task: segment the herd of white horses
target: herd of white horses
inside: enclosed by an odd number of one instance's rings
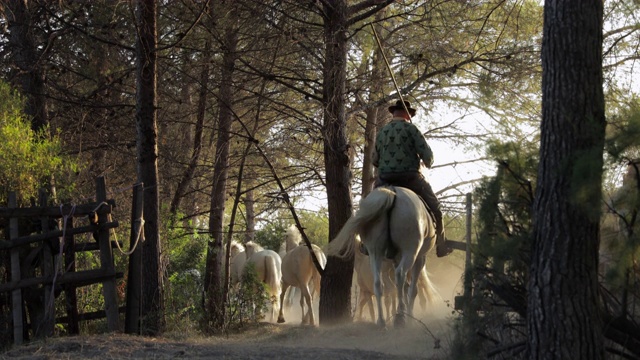
[[[274,321],[278,310],[277,323],[285,323],[284,307],[293,303],[294,292],[299,291],[302,324],[315,325],[314,300],[318,298],[320,293],[320,274],[315,266],[309,249],[303,241],[300,232],[293,224],[286,232],[284,240],[278,252],[264,248],[254,242],[249,242],[244,245],[234,241],[231,245],[230,276],[232,286],[238,285],[248,264],[252,264],[258,278],[266,285],[267,295],[272,299],[270,321]],[[406,281],[406,286],[398,287],[396,283],[395,268],[391,260],[383,261],[379,279],[380,298],[376,295],[376,277],[373,272],[374,265],[370,257],[359,251],[355,251],[354,276],[354,294],[357,299],[356,320],[364,320],[363,315],[364,308],[368,305],[370,317],[373,321],[376,317],[372,297],[378,297],[378,323],[384,326],[384,320],[388,320],[394,316],[400,300],[398,289],[409,287],[410,281]],[[438,295],[431,283],[422,264],[416,283],[421,306],[424,310],[428,303],[436,301]],[[327,259],[324,250],[312,243],[312,250],[321,266],[325,267]],[[358,235],[350,234],[356,243],[360,242]],[[385,310],[382,309],[380,297],[384,298]]]

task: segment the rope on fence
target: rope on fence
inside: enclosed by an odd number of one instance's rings
[[[49,311],[55,312],[54,302],[55,300],[55,287],[57,279],[58,274],[61,266],[61,260],[63,257],[63,252],[65,243],[67,224],[68,219],[75,213],[76,205],[72,205],[70,212],[68,214],[64,214],[63,205],[60,205],[60,212],[62,216],[63,220],[62,227],[62,234],[60,238],[59,251],[58,255],[54,269],[53,279],[52,280],[50,302],[45,309],[45,314]]]
[[[123,250],[119,243],[115,229],[111,229],[114,239],[118,249],[122,255],[126,256],[130,256],[134,252],[137,247],[140,237],[141,239],[142,230],[144,226],[144,219],[141,217],[133,221],[137,225],[136,238],[133,245],[129,251]],[[108,205],[108,202],[102,202],[92,211],[95,213],[104,205]],[[109,213],[109,217],[111,216]]]

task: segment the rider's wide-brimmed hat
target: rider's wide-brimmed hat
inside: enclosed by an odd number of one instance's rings
[[[404,105],[403,107],[403,102],[401,100],[397,100],[395,104],[396,105],[389,106],[388,109],[389,112],[392,113],[396,110],[405,110],[405,106],[409,113],[412,117],[416,115],[416,111],[413,107],[412,109],[410,102],[406,101],[404,101]]]

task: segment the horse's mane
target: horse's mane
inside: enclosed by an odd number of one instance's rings
[[[245,248],[243,244],[242,246],[242,243],[236,240],[232,240],[231,243],[230,247],[232,254],[234,249],[235,249],[239,252],[241,252],[245,251]]]
[[[283,244],[285,248],[283,248],[287,251],[289,251],[300,244],[302,242],[302,238],[301,234],[297,228],[296,225],[291,225],[287,230],[285,234],[285,240]]]
[[[245,244],[245,250],[247,254],[247,257],[249,257],[253,254],[263,250],[265,249],[260,245],[252,241],[250,241]]]

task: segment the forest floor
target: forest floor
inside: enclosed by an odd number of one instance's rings
[[[430,304],[426,310],[416,304],[416,318],[408,319],[405,328],[395,328],[390,321],[385,329],[381,329],[369,320],[334,326],[302,326],[298,301],[285,314],[288,323],[282,324],[265,322],[245,327],[242,332],[210,337],[205,337],[192,330],[172,330],[160,337],[146,337],[121,334],[110,334],[55,337],[39,341],[34,341],[22,346],[15,346],[0,354],[0,359],[35,359],[39,360],[68,359],[228,359],[301,359],[305,360],[326,359],[430,359],[435,360],[448,359],[452,342],[454,320],[450,306],[460,286],[461,267],[446,262],[432,263],[430,277],[442,298],[437,304]],[[314,307],[317,315],[317,301]]]
[[[372,323],[359,322],[341,326],[321,327],[276,324],[263,322],[239,334],[216,337],[181,338],[172,333],[158,338],[115,334],[89,335],[51,338],[45,341],[33,342],[23,346],[16,346],[0,355],[0,359],[154,359],[262,359],[302,359],[306,360],[321,359],[447,359],[449,332],[442,319],[428,325],[435,338],[430,335],[422,325],[410,324],[402,329],[396,329],[390,326],[387,330],[381,330]],[[436,349],[434,343],[440,339],[443,348]]]

